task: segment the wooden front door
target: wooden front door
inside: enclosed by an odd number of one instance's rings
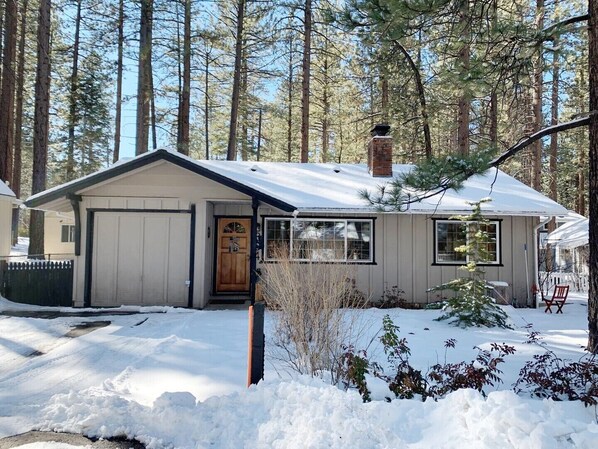
[[[251,219],[241,218],[225,218],[218,218],[217,251],[216,293],[233,292],[249,292],[250,274],[250,259]]]

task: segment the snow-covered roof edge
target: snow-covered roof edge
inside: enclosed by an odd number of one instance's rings
[[[16,196],[14,192],[9,188],[7,184],[0,180],[0,196],[3,196],[16,198]]]
[[[161,160],[166,160],[235,189],[288,212],[295,210],[303,214],[341,213],[378,214],[376,210],[357,197],[357,191],[363,188],[370,189],[379,183],[387,183],[392,178],[371,178],[364,166],[357,164],[295,164],[291,163],[196,160],[175,151],[160,149],[125,160],[79,179],[52,188],[32,196],[26,200],[26,206],[35,207],[80,191],[87,187]],[[484,205],[485,213],[493,215],[519,215],[523,216],[562,215],[567,213],[566,209],[520,182],[498,170],[498,180],[505,185],[499,193],[494,189],[498,201]],[[473,199],[468,197],[489,186],[488,178],[497,179],[494,175],[483,175],[467,180],[469,196],[453,191],[422,203],[412,203],[401,213],[450,215],[467,213],[472,210],[465,203]],[[319,178],[319,186],[296,180],[303,177]],[[395,175],[410,166],[394,165]],[[288,185],[294,183],[294,189]]]

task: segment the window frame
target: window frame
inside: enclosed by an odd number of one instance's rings
[[[465,261],[461,262],[453,261],[438,261],[438,246],[439,242],[438,235],[438,223],[459,223],[467,226],[474,221],[463,221],[440,218],[438,219],[433,219],[433,261],[432,265],[443,266],[461,266],[467,264],[469,261],[469,256],[465,255]],[[496,227],[496,260],[477,263],[480,266],[503,266],[502,259],[502,219],[493,219],[488,220],[487,224],[494,224]],[[466,239],[469,234],[470,233],[466,232]]]
[[[267,224],[270,221],[288,221],[290,226],[289,235],[289,256],[291,261],[297,263],[320,263],[324,264],[337,263],[341,263],[367,265],[376,265],[375,258],[375,223],[376,217],[338,217],[306,216],[297,218],[286,216],[262,216],[262,230],[261,261],[267,263],[276,263],[280,259],[271,258],[267,257],[267,252],[268,238],[267,233],[268,229]],[[345,259],[323,260],[318,260],[303,258],[292,258],[294,237],[293,226],[293,221],[302,221],[311,222],[315,221],[324,222],[344,222],[346,230],[349,222],[362,222],[371,224],[370,225],[369,259],[352,259],[348,257],[348,237],[345,232],[344,245]]]
[[[75,241],[75,227],[77,226],[70,224],[61,224],[61,235],[60,239],[61,243],[74,243]],[[64,234],[64,230],[65,226],[68,229],[66,233],[67,239],[68,240],[63,240]]]

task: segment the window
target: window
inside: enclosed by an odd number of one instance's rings
[[[358,262],[373,262],[373,220],[369,219],[303,219],[265,218],[265,235],[264,256],[265,260],[275,260],[281,257],[289,257],[294,261]]]
[[[468,262],[468,258],[466,254],[458,249],[467,243],[468,236],[468,232],[473,231],[471,228],[471,223],[446,220],[437,220],[435,223],[436,242],[435,249],[435,263],[442,264],[464,264]],[[480,230],[487,234],[487,241],[484,245],[484,249],[487,254],[488,259],[482,263],[489,264],[496,264],[500,263],[499,245],[499,228],[500,222],[493,221],[488,223],[480,225]]]
[[[75,240],[75,226],[73,225],[62,225],[61,228],[61,242],[65,243],[74,242]]]

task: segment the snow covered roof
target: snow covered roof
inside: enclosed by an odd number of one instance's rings
[[[373,209],[359,196],[359,191],[366,190],[375,193],[379,187],[388,183],[392,178],[371,177],[365,164],[334,164],[204,160],[196,160],[173,151],[156,150],[116,164],[103,170],[30,197],[25,203],[32,208],[89,186],[161,159],[171,162],[252,196],[256,196],[261,201],[287,211],[309,212],[372,213]],[[492,169],[484,175],[471,177],[458,192],[450,190],[440,195],[411,204],[404,213],[425,214],[452,214],[472,211],[469,203],[491,196],[492,200],[482,206],[487,213],[498,215],[552,216],[567,214],[567,209],[501,171]],[[392,166],[394,176],[411,170],[413,166],[396,164]],[[415,198],[418,192],[412,192]]]
[[[546,242],[561,248],[574,248],[588,244],[589,238],[589,219],[582,217],[574,221],[571,221],[561,226],[547,236]]]
[[[12,190],[2,181],[0,179],[0,196],[3,196],[15,198],[16,196]]]

